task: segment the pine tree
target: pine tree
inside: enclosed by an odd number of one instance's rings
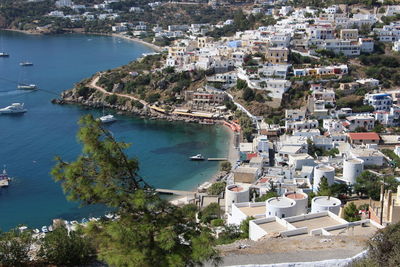
[[[211,261],[217,264],[219,259],[217,252],[213,247],[215,241],[211,233],[196,222],[193,212],[187,212],[190,208],[179,208],[160,198],[145,182],[137,173],[139,166],[138,161],[127,157],[123,151],[130,146],[125,143],[117,142],[111,134],[97,121],[90,114],[79,121],[81,127],[78,133],[78,139],[83,145],[82,155],[73,162],[65,162],[58,156],[57,163],[52,172],[55,180],[61,182],[63,188],[69,199],[79,201],[84,205],[103,204],[114,208],[119,216],[118,220],[90,222],[84,231],[93,240],[98,252],[98,258],[113,266],[193,266],[204,261]]]

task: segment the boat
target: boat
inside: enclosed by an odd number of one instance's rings
[[[206,159],[200,154],[197,154],[197,155],[190,157],[190,160],[197,161],[201,161]]]
[[[19,89],[26,90],[33,90],[37,89],[37,86],[34,84],[18,84],[17,88]]]
[[[6,167],[4,166],[3,172],[0,175],[0,187],[8,187],[9,185],[10,178],[9,177],[6,171]]]
[[[19,66],[33,66],[33,63],[31,62],[26,61],[18,63],[21,65]]]
[[[48,230],[47,226],[43,226],[41,229],[43,233],[47,233],[48,231]]]
[[[106,115],[99,118],[99,120],[103,123],[108,123],[115,122],[116,120],[116,119],[113,115],[109,114],[110,115]]]
[[[26,111],[28,110],[24,108],[24,104],[22,103],[14,103],[10,106],[6,106],[8,107],[2,108],[0,110],[0,114],[15,114],[28,112]]]
[[[0,52],[0,57],[9,57],[9,54],[4,52]]]

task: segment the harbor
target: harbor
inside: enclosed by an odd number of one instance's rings
[[[5,231],[22,223],[33,228],[40,228],[44,225],[49,225],[54,218],[60,218],[70,221],[79,221],[83,218],[104,216],[104,207],[98,206],[80,208],[78,203],[67,201],[59,185],[53,181],[49,173],[54,164],[54,158],[57,154],[72,160],[80,153],[80,145],[76,142],[77,122],[81,115],[92,114],[96,119],[103,116],[102,108],[90,109],[74,105],[54,105],[49,101],[64,90],[71,88],[76,82],[97,72],[122,65],[152,50],[132,42],[106,36],[69,35],[61,36],[32,36],[8,32],[3,35],[4,51],[10,54],[10,58],[0,60],[0,76],[9,78],[13,83],[0,79],[0,109],[9,106],[13,103],[23,103],[27,112],[21,115],[0,115],[0,123],[4,128],[0,133],[0,164],[6,164],[8,174],[14,178],[7,189],[0,190],[0,210],[6,214],[0,221],[0,228]],[[153,187],[176,190],[193,191],[200,184],[208,180],[218,172],[219,166],[218,162],[206,161],[199,164],[188,164],[188,157],[198,153],[215,157],[226,157],[226,149],[229,144],[229,131],[222,125],[205,125],[144,119],[138,117],[121,115],[105,107],[104,115],[112,114],[118,121],[103,125],[112,132],[118,140],[133,144],[127,151],[129,156],[138,158],[140,162],[140,173]],[[27,90],[16,90],[16,82],[21,68],[18,64],[26,59],[34,63],[33,67],[25,68],[33,74],[25,81],[40,84],[40,89],[34,92]],[[49,42],[53,42],[52,51],[43,51],[42,47]],[[30,50],[29,55],[20,52]],[[76,62],[82,62],[77,67]]]

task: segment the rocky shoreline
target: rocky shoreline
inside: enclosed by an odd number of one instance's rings
[[[80,96],[75,88],[62,92],[62,93],[60,98],[51,100],[52,103],[61,105],[70,104],[75,104],[97,109],[106,108],[111,109],[117,111],[118,114],[130,116],[134,116],[145,119],[156,120],[176,121],[180,121],[188,123],[202,123],[202,119],[184,117],[173,114],[165,114],[155,111],[151,109],[147,106],[143,106],[143,108],[139,108],[133,105],[131,100],[124,103],[110,104],[105,99],[106,95],[101,93],[97,91],[87,96]],[[219,123],[221,122],[216,120],[215,123]]]

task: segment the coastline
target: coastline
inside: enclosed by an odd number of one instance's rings
[[[235,165],[238,159],[239,159],[239,155],[238,151],[235,147],[235,133],[230,129],[222,124],[221,125],[226,132],[227,130],[229,137],[229,141],[227,149],[228,151],[227,157],[232,166],[232,170]],[[182,205],[189,204],[191,199],[193,199],[189,196],[174,196],[169,202],[173,204],[174,205]],[[210,178],[203,182],[203,184],[207,182],[212,183],[216,182],[217,181],[217,177],[218,177],[224,172],[221,172],[219,168],[216,171]],[[198,187],[193,188],[193,192],[197,192]],[[230,173],[229,173],[225,175],[230,175]]]
[[[142,112],[138,110],[133,111],[133,115],[142,118],[154,119],[158,120],[177,121],[183,121],[186,123],[197,123],[201,121],[201,120],[193,118],[187,118],[162,114],[153,111],[151,112]],[[63,34],[74,34],[97,35],[110,36],[115,37],[142,44],[152,49],[157,52],[162,51],[162,47],[149,43],[138,38],[132,37],[117,33],[85,33],[81,31],[71,31]],[[229,129],[223,126],[229,135],[229,141],[227,149],[227,156],[229,163],[230,161],[233,167],[238,158],[238,153],[234,146],[235,134]],[[2,29],[8,31],[15,32],[32,35],[44,35],[48,33],[43,32],[28,31],[15,29]],[[175,196],[170,202],[175,204],[179,204],[188,203],[189,199],[187,197]],[[208,182],[212,183],[217,181],[217,178],[221,176],[222,173],[219,168],[204,182]],[[82,103],[71,101],[66,101],[66,103],[71,104],[77,104],[87,106],[90,108],[99,108],[87,103]],[[120,113],[125,113],[125,115],[129,115],[130,112],[128,110],[124,110],[114,106],[112,107],[108,107],[115,110],[119,110]],[[197,187],[193,187],[193,191],[197,191]],[[217,121],[216,124],[220,124]]]
[[[73,29],[69,32],[61,33],[62,34],[73,34],[94,35],[100,35],[107,36],[116,37],[127,40],[142,44],[152,49],[157,52],[162,52],[163,48],[154,44],[150,43],[138,38],[134,37],[132,37],[117,33],[109,33],[83,32],[79,30],[75,30]],[[5,31],[16,32],[31,35],[45,35],[47,34],[54,35],[61,34],[59,33],[51,33],[36,31],[32,31],[13,29],[0,29]]]

